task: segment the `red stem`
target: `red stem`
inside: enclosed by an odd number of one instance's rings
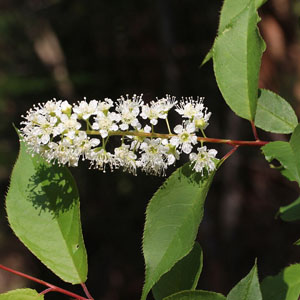
[[[54,285],[39,279],[29,275],[23,273],[4,266],[0,264],[0,269],[10,272],[16,275],[20,276],[38,283],[48,287],[50,289],[47,289],[43,292],[46,293],[52,291],[61,293],[69,296],[78,300],[91,300],[94,298],[86,298],[76,294],[64,289],[58,287]]]
[[[262,140],[250,141],[232,140],[220,139],[212,138],[208,138],[198,137],[197,140],[200,141],[214,143],[219,143],[231,145],[236,146],[263,146],[269,143],[269,141],[260,141]]]
[[[255,138],[257,139],[254,141],[243,141],[239,140],[221,139],[216,138],[196,137],[199,142],[204,141],[202,142],[215,143],[226,144],[236,146],[234,145],[243,146],[263,146],[270,142],[268,141],[262,141],[258,138],[254,124],[253,125],[253,129],[256,134]],[[148,133],[136,131],[112,131],[108,133],[111,136],[115,136],[119,135],[124,136],[130,135],[128,136],[136,136],[158,138],[164,138],[162,139],[170,138],[174,136],[178,136],[175,134],[170,134],[152,133]],[[87,131],[87,134],[92,135],[99,135],[99,131]]]
[[[94,300],[89,292],[85,283],[81,283],[81,285],[85,293],[88,298],[88,299],[93,300]]]
[[[256,141],[260,141],[260,140],[258,136],[257,130],[255,126],[254,121],[250,121],[252,129],[253,134],[256,140]]]
[[[237,150],[239,146],[237,145],[233,147],[234,148],[230,150],[221,160],[222,161],[224,161],[228,158]]]

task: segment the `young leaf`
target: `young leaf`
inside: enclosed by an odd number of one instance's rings
[[[280,217],[281,219],[288,222],[295,221],[300,219],[300,196],[299,198],[290,204],[289,205],[280,207],[279,211]]]
[[[258,79],[262,52],[264,51],[265,47],[264,43],[259,33],[257,26],[259,19],[255,6],[254,1],[250,1],[246,7],[222,33],[216,38],[213,51],[214,70],[218,86],[226,102],[237,115],[248,120],[254,120],[256,109],[258,93]]]
[[[156,300],[160,300],[168,296],[180,291],[185,290],[193,290],[196,288],[200,275],[202,268],[203,259],[203,255],[202,250],[199,243],[195,242],[194,246],[191,252],[186,256],[175,264],[171,270],[162,276],[152,289],[153,295]]]
[[[203,207],[206,196],[214,175],[214,172],[206,176],[193,172],[190,166],[187,164],[178,169],[171,175],[154,195],[149,203],[146,213],[146,219],[143,240],[143,250],[146,268],[145,273],[145,282],[142,295],[142,299],[146,299],[148,293],[161,276],[167,272],[181,259],[191,251],[203,214]]]
[[[21,141],[19,155],[12,173],[10,185],[6,199],[6,207],[9,223],[15,233],[30,251],[34,254],[50,269],[63,280],[74,284],[84,282],[87,277],[87,257],[82,234],[80,221],[79,198],[77,188],[73,178],[67,168],[50,165],[37,155],[33,157],[27,153],[25,144]]]
[[[224,31],[226,27],[230,25],[233,21],[246,7],[249,3],[249,0],[242,0],[238,1],[234,0],[225,0],[223,3],[222,9],[220,15],[220,20],[218,30],[218,35],[219,35]],[[202,66],[208,62],[213,56],[213,50],[214,44],[212,47],[206,55],[201,64],[201,66]],[[256,10],[268,0],[256,0],[255,4]]]
[[[225,0],[223,4],[220,16],[220,21],[218,29],[218,34],[221,34],[229,24],[233,23],[232,22],[249,4],[249,0],[239,0],[240,1],[232,0]],[[257,9],[264,4],[267,0],[256,0],[255,3],[255,9]],[[252,3],[253,1],[254,0],[250,0]]]
[[[260,92],[261,92],[258,99],[257,108],[255,118],[255,126],[260,128],[266,131],[277,133],[290,133],[294,130],[298,123],[297,117],[293,109],[289,103],[278,95],[272,92],[267,90],[261,89]]]
[[[257,269],[256,264],[254,266],[247,276],[240,281],[229,293],[227,297],[227,300],[262,300],[262,297],[259,284],[257,273]]]
[[[44,299],[44,295],[41,295],[35,290],[27,288],[23,288],[25,289],[18,289],[10,291],[6,293],[0,294],[0,300],[42,300]]]
[[[283,168],[281,171],[282,174],[292,181],[297,181],[300,186],[300,124],[298,124],[293,133],[289,142],[284,142],[280,141],[272,142],[262,147],[263,154],[265,155],[266,160],[270,162],[274,159],[278,160],[281,164]]]
[[[298,300],[300,293],[300,264],[295,264],[287,267],[276,276],[271,276],[267,277],[262,281],[261,286],[262,293],[263,297],[263,300]]]
[[[164,298],[164,300],[226,300],[225,296],[224,296],[221,294],[213,292],[200,290],[196,290],[198,291],[183,291],[172,295],[168,297]]]

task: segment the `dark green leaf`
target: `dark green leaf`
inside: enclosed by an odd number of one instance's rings
[[[42,300],[44,299],[44,295],[39,295],[37,291],[36,291],[32,289],[26,288],[24,289],[19,289],[13,290],[3,294],[0,294],[0,300]]]
[[[291,221],[295,221],[300,219],[300,196],[299,198],[290,204],[289,205],[280,207],[279,211],[280,217],[282,220],[290,222]]]
[[[267,277],[262,281],[261,286],[262,293],[263,297],[263,300],[298,300],[300,293],[300,264],[295,264],[287,267],[276,276],[271,276]]]
[[[278,95],[270,91],[262,89],[260,95],[258,99],[257,108],[255,118],[255,126],[260,128],[264,130],[276,133],[290,133],[294,130],[298,123],[297,117],[293,109],[287,101],[282,98]]]
[[[161,276],[170,270],[175,264],[189,253],[193,246],[203,214],[203,207],[206,196],[214,175],[213,173],[208,176],[201,176],[201,174],[193,172],[187,163],[186,165],[176,170],[165,182],[155,194],[149,203],[146,213],[146,219],[143,240],[143,250],[146,268],[145,275],[145,282],[143,290],[142,299],[146,299],[148,293]]]
[[[165,300],[226,300],[226,298],[221,294],[213,292],[200,290],[196,290],[198,291],[183,291],[170,296],[166,298],[163,299]]]
[[[260,287],[258,279],[257,272],[256,263],[254,266],[247,276],[240,281],[230,292],[227,297],[227,300],[262,300],[262,296],[261,294]]]
[[[223,32],[216,38],[213,51],[214,70],[218,86],[226,102],[237,115],[248,120],[254,120],[256,109],[258,93],[258,79],[262,52],[264,51],[265,47],[264,43],[258,31],[257,25],[259,18],[255,8],[254,1],[251,1],[245,8]],[[238,4],[240,1],[236,1]]]
[[[155,299],[158,300],[162,299],[177,292],[184,290],[192,290],[196,288],[200,275],[202,268],[203,258],[203,254],[200,246],[196,241],[191,252],[186,256],[175,264],[173,268],[168,272],[162,276],[152,289],[153,294]]]
[[[10,185],[6,199],[6,208],[10,225],[15,233],[24,244],[50,269],[63,280],[74,284],[84,282],[87,276],[87,257],[82,234],[80,221],[79,198],[77,188],[73,178],[67,168],[50,165],[37,155],[33,157],[27,153],[25,144],[21,141],[19,156],[12,173]]]

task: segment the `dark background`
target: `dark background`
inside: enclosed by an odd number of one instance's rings
[[[9,178],[18,150],[18,140],[11,123],[19,124],[22,116],[34,103],[43,102],[54,97],[74,102],[84,97],[100,99],[107,97],[115,99],[121,95],[143,93],[145,102],[169,94],[176,96],[204,96],[208,107],[213,113],[207,132],[207,136],[235,139],[253,139],[250,124],[234,115],[225,104],[218,90],[213,74],[211,62],[199,69],[200,63],[212,44],[216,33],[221,0],[200,1],[196,0],[120,0],[112,1],[90,0],[32,0],[22,1],[0,0],[0,191],[2,202],[0,209],[0,263],[63,287],[72,288],[59,280],[34,257],[15,237],[7,223],[4,200],[9,182]],[[241,148],[218,171],[206,202],[204,219],[200,227],[198,239],[204,250],[204,267],[198,288],[226,293],[249,271],[257,256],[260,279],[275,274],[290,263],[299,262],[300,249],[292,244],[300,237],[300,223],[289,224],[275,218],[279,206],[287,204],[297,198],[299,191],[297,185],[286,180],[277,172],[269,168],[258,148]],[[89,278],[87,284],[95,299],[138,299],[142,290],[144,267],[141,244],[145,209],[148,201],[164,179],[140,174],[136,177],[118,171],[104,174],[96,170],[89,170],[87,164],[81,163],[80,167],[71,169],[78,183],[81,199],[82,225],[89,258]],[[259,27],[268,47],[263,57],[260,81],[260,86],[273,90],[286,98],[300,116],[300,52],[299,29],[300,3],[296,1],[280,0],[270,0],[260,11],[262,21]],[[4,292],[13,288],[30,287],[42,291],[43,287],[0,270],[0,291]],[[288,140],[287,136],[268,134],[259,131],[261,138],[268,140]],[[48,294],[46,299],[67,299],[64,295]],[[230,149],[226,146],[217,147],[220,157]],[[82,292],[74,286],[74,291]]]

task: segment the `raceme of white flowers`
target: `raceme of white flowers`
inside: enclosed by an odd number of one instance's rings
[[[87,102],[86,98],[76,104],[71,105],[66,101],[53,99],[44,103],[38,104],[28,111],[26,116],[22,116],[25,120],[20,123],[24,126],[20,129],[21,139],[26,142],[31,153],[38,153],[49,162],[56,162],[61,165],[77,166],[80,159],[90,161],[92,167],[105,171],[107,167],[112,170],[121,168],[135,175],[138,168],[149,174],[158,175],[164,175],[168,166],[174,164],[180,157],[182,153],[188,154],[193,169],[203,175],[204,171],[210,174],[216,167],[216,157],[217,151],[213,149],[209,150],[201,142],[201,147],[197,147],[197,152],[192,152],[194,147],[198,142],[196,133],[200,133],[203,137],[211,114],[203,104],[203,97],[195,100],[191,97],[177,101],[174,97],[168,96],[145,104],[141,96],[134,95],[130,98],[127,94],[126,98],[122,96],[115,102],[106,97],[103,101],[93,100]],[[173,107],[183,120],[181,124],[176,125],[172,133],[168,120],[168,113]],[[160,134],[154,132],[160,118],[166,123],[168,133]],[[118,136],[117,145],[113,150],[110,142]]]

